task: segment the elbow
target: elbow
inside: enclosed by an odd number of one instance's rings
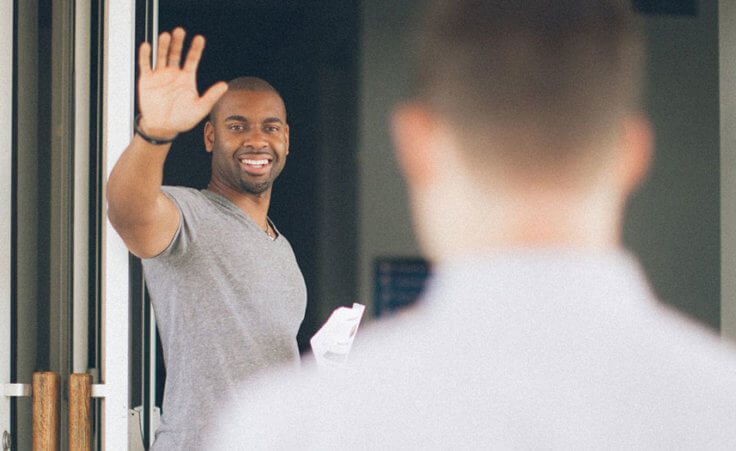
[[[120,224],[121,218],[124,216],[120,214],[119,202],[115,185],[114,179],[111,174],[106,187],[105,194],[107,207],[106,211],[108,219],[115,229],[117,230]]]
[[[125,238],[127,234],[126,231],[131,228],[131,225],[128,217],[115,207],[116,204],[108,199],[107,206],[107,216],[108,220],[117,233],[123,238]]]
[[[108,201],[107,212],[107,216],[108,220],[111,224],[115,230],[119,231],[119,229],[121,225],[121,223],[119,219],[120,217],[117,213],[114,208],[111,207],[112,204]]]
[[[133,207],[135,202],[131,205],[131,196],[126,196],[125,192],[120,190],[112,177],[108,182],[106,189],[106,201],[107,207],[106,211],[107,217],[114,229],[123,237],[126,231],[132,227],[135,223],[141,221]]]

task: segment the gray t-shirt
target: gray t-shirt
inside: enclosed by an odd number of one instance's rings
[[[228,199],[210,191],[179,187],[163,187],[162,191],[174,202],[180,213],[180,224],[169,247],[156,257],[143,260],[143,267],[161,338],[167,373],[161,422],[153,450],[206,449],[208,445],[199,441],[208,425],[210,417],[241,383],[264,369],[290,364],[299,365],[299,356],[296,335],[304,316],[306,305],[306,287],[290,244],[282,234],[273,241],[255,221]]]

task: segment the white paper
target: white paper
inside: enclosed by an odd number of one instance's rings
[[[364,305],[355,302],[352,308],[340,307],[334,310],[326,322],[309,341],[318,367],[323,368],[339,368],[346,362],[365,309]]]

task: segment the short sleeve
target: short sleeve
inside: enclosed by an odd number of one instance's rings
[[[179,223],[176,231],[170,243],[162,252],[148,260],[155,261],[159,261],[175,259],[180,257],[186,253],[189,243],[189,234],[185,232],[189,229],[188,224],[190,220],[190,202],[187,198],[193,196],[189,191],[195,191],[188,188],[179,187],[163,186],[161,190],[173,203],[176,207],[179,213]]]

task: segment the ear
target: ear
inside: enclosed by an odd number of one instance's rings
[[[290,154],[289,153],[289,125],[287,124],[286,123],[284,131],[285,133],[285,145],[286,155]]]
[[[205,124],[204,129],[204,139],[205,147],[207,152],[212,152],[214,145],[215,136],[214,135],[214,127],[212,123],[208,120]]]
[[[652,163],[654,151],[654,132],[650,121],[642,114],[633,114],[623,118],[621,130],[621,155],[619,176],[624,193],[628,198],[644,180]]]
[[[425,186],[433,181],[436,171],[436,163],[433,158],[434,134],[437,126],[437,122],[432,112],[422,105],[417,103],[406,103],[395,108],[392,117],[391,129],[396,157],[403,174],[409,186]]]

